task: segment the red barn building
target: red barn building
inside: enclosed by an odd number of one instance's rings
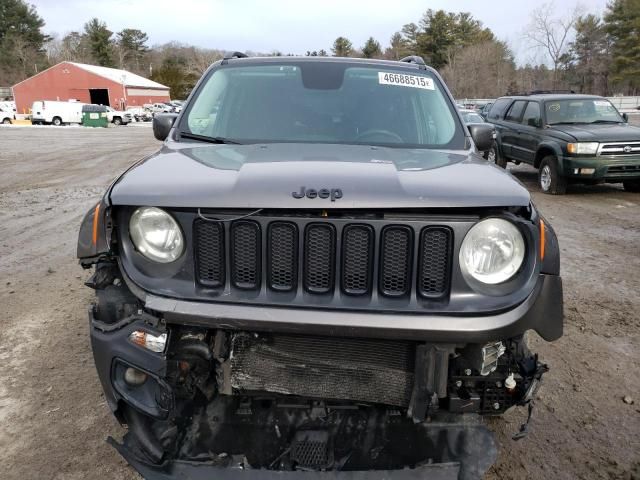
[[[18,114],[28,114],[34,101],[47,100],[56,100],[60,101],[75,100],[80,102],[106,105],[123,110],[130,106],[139,106],[170,100],[169,88],[158,83],[127,71],[99,66],[69,62],[62,62],[17,84],[12,88]]]

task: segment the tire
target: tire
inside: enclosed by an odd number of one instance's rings
[[[540,164],[538,174],[538,183],[543,193],[555,195],[561,195],[566,193],[566,189],[567,183],[566,178],[561,176],[558,171],[556,157],[550,155],[543,158]]]
[[[631,180],[623,182],[623,186],[625,190],[626,191],[636,193],[640,193],[640,180]]]
[[[505,158],[501,155],[500,155],[498,147],[496,142],[493,142],[491,148],[487,151],[483,153],[483,157],[490,163],[493,163],[505,170],[507,162]]]
[[[54,117],[52,120],[52,124],[55,126],[60,126],[62,125],[62,121],[60,117]]]
[[[120,117],[115,117],[112,123],[117,126],[121,125],[122,123],[122,121]]]
[[[2,122],[2,124],[9,125],[7,124],[11,124],[11,120],[8,118],[4,118]]]

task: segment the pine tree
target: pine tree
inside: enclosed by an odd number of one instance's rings
[[[369,37],[362,48],[362,53],[364,58],[380,58],[382,55],[382,51],[380,43],[373,38],[374,37]]]
[[[351,42],[345,37],[340,36],[335,40],[332,48],[333,56],[342,57],[349,57],[353,52],[353,47]]]
[[[628,94],[637,95],[640,91],[640,44],[638,39],[640,35],[640,0],[614,0],[609,4],[604,18],[605,22],[605,28],[612,40],[612,60],[613,80],[625,86]]]
[[[89,44],[90,49],[94,60],[98,65],[110,67],[114,67],[113,56],[113,46],[111,42],[111,37],[113,33],[107,28],[106,23],[100,21],[96,18],[93,18],[92,20],[85,24],[84,28]]]

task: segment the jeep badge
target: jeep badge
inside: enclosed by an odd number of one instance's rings
[[[308,189],[307,190],[305,186],[301,186],[299,192],[295,191],[291,193],[293,198],[300,199],[305,197],[312,199],[317,197],[325,199],[330,198],[332,202],[343,197],[342,190],[338,188],[334,189],[329,189],[323,188],[319,190],[312,189]]]

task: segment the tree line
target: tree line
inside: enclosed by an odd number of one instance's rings
[[[457,98],[491,98],[510,93],[539,89],[570,89],[578,92],[604,95],[621,94],[640,95],[640,38],[637,27],[640,22],[640,0],[612,0],[602,17],[592,14],[584,14],[577,8],[568,14],[557,12],[552,3],[541,5],[532,12],[523,37],[531,50],[542,55],[544,59],[517,66],[510,46],[469,13],[428,9],[416,23],[405,24],[389,38],[387,46],[371,36],[360,46],[354,46],[347,36],[338,36],[329,50],[321,49],[305,52],[309,56],[330,56],[376,58],[398,60],[408,55],[421,55],[429,65],[439,70]],[[61,61],[73,61],[125,69],[170,86],[173,98],[185,98],[199,77],[210,64],[223,57],[223,50],[202,48],[174,42],[150,47],[147,34],[139,29],[127,28],[117,32],[110,30],[105,22],[95,18],[84,24],[82,28],[60,36],[43,32],[44,22],[35,9],[23,0],[1,0],[0,5],[0,86],[11,85]],[[265,55],[283,55],[282,51],[273,51]]]

